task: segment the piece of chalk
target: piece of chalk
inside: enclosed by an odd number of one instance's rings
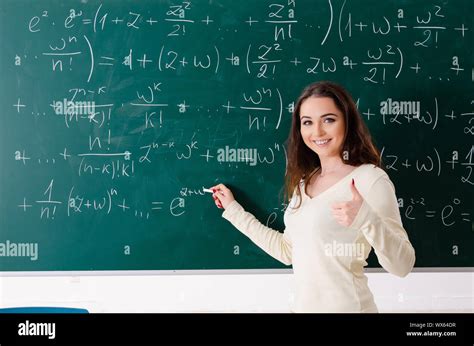
[[[211,189],[203,188],[203,192],[214,193]]]

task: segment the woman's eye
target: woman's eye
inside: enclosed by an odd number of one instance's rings
[[[327,118],[323,121],[326,122],[327,122],[331,123],[335,121],[333,118]]]
[[[307,120],[305,122],[304,120],[302,124],[305,126],[310,125],[313,123],[311,121]]]

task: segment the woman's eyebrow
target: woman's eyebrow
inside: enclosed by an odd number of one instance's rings
[[[329,116],[333,116],[338,117],[338,115],[334,113],[326,113],[320,116],[320,118],[323,118]],[[300,119],[302,120],[304,118],[313,119],[309,116],[303,115],[305,116],[301,116]]]
[[[333,116],[337,117],[338,115],[334,113],[327,113],[320,116],[322,118],[329,116]]]

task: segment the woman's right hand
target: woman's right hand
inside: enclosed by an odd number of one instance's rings
[[[230,189],[229,189],[223,184],[218,184],[210,188],[211,189],[213,190],[213,197],[217,207],[226,209],[229,204],[235,200],[235,199]]]

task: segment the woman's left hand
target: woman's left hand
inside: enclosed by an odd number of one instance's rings
[[[334,217],[338,223],[342,225],[347,227],[351,225],[356,217],[362,205],[364,200],[355,186],[354,180],[352,178],[351,189],[353,197],[351,201],[335,203],[332,206],[332,212]]]

